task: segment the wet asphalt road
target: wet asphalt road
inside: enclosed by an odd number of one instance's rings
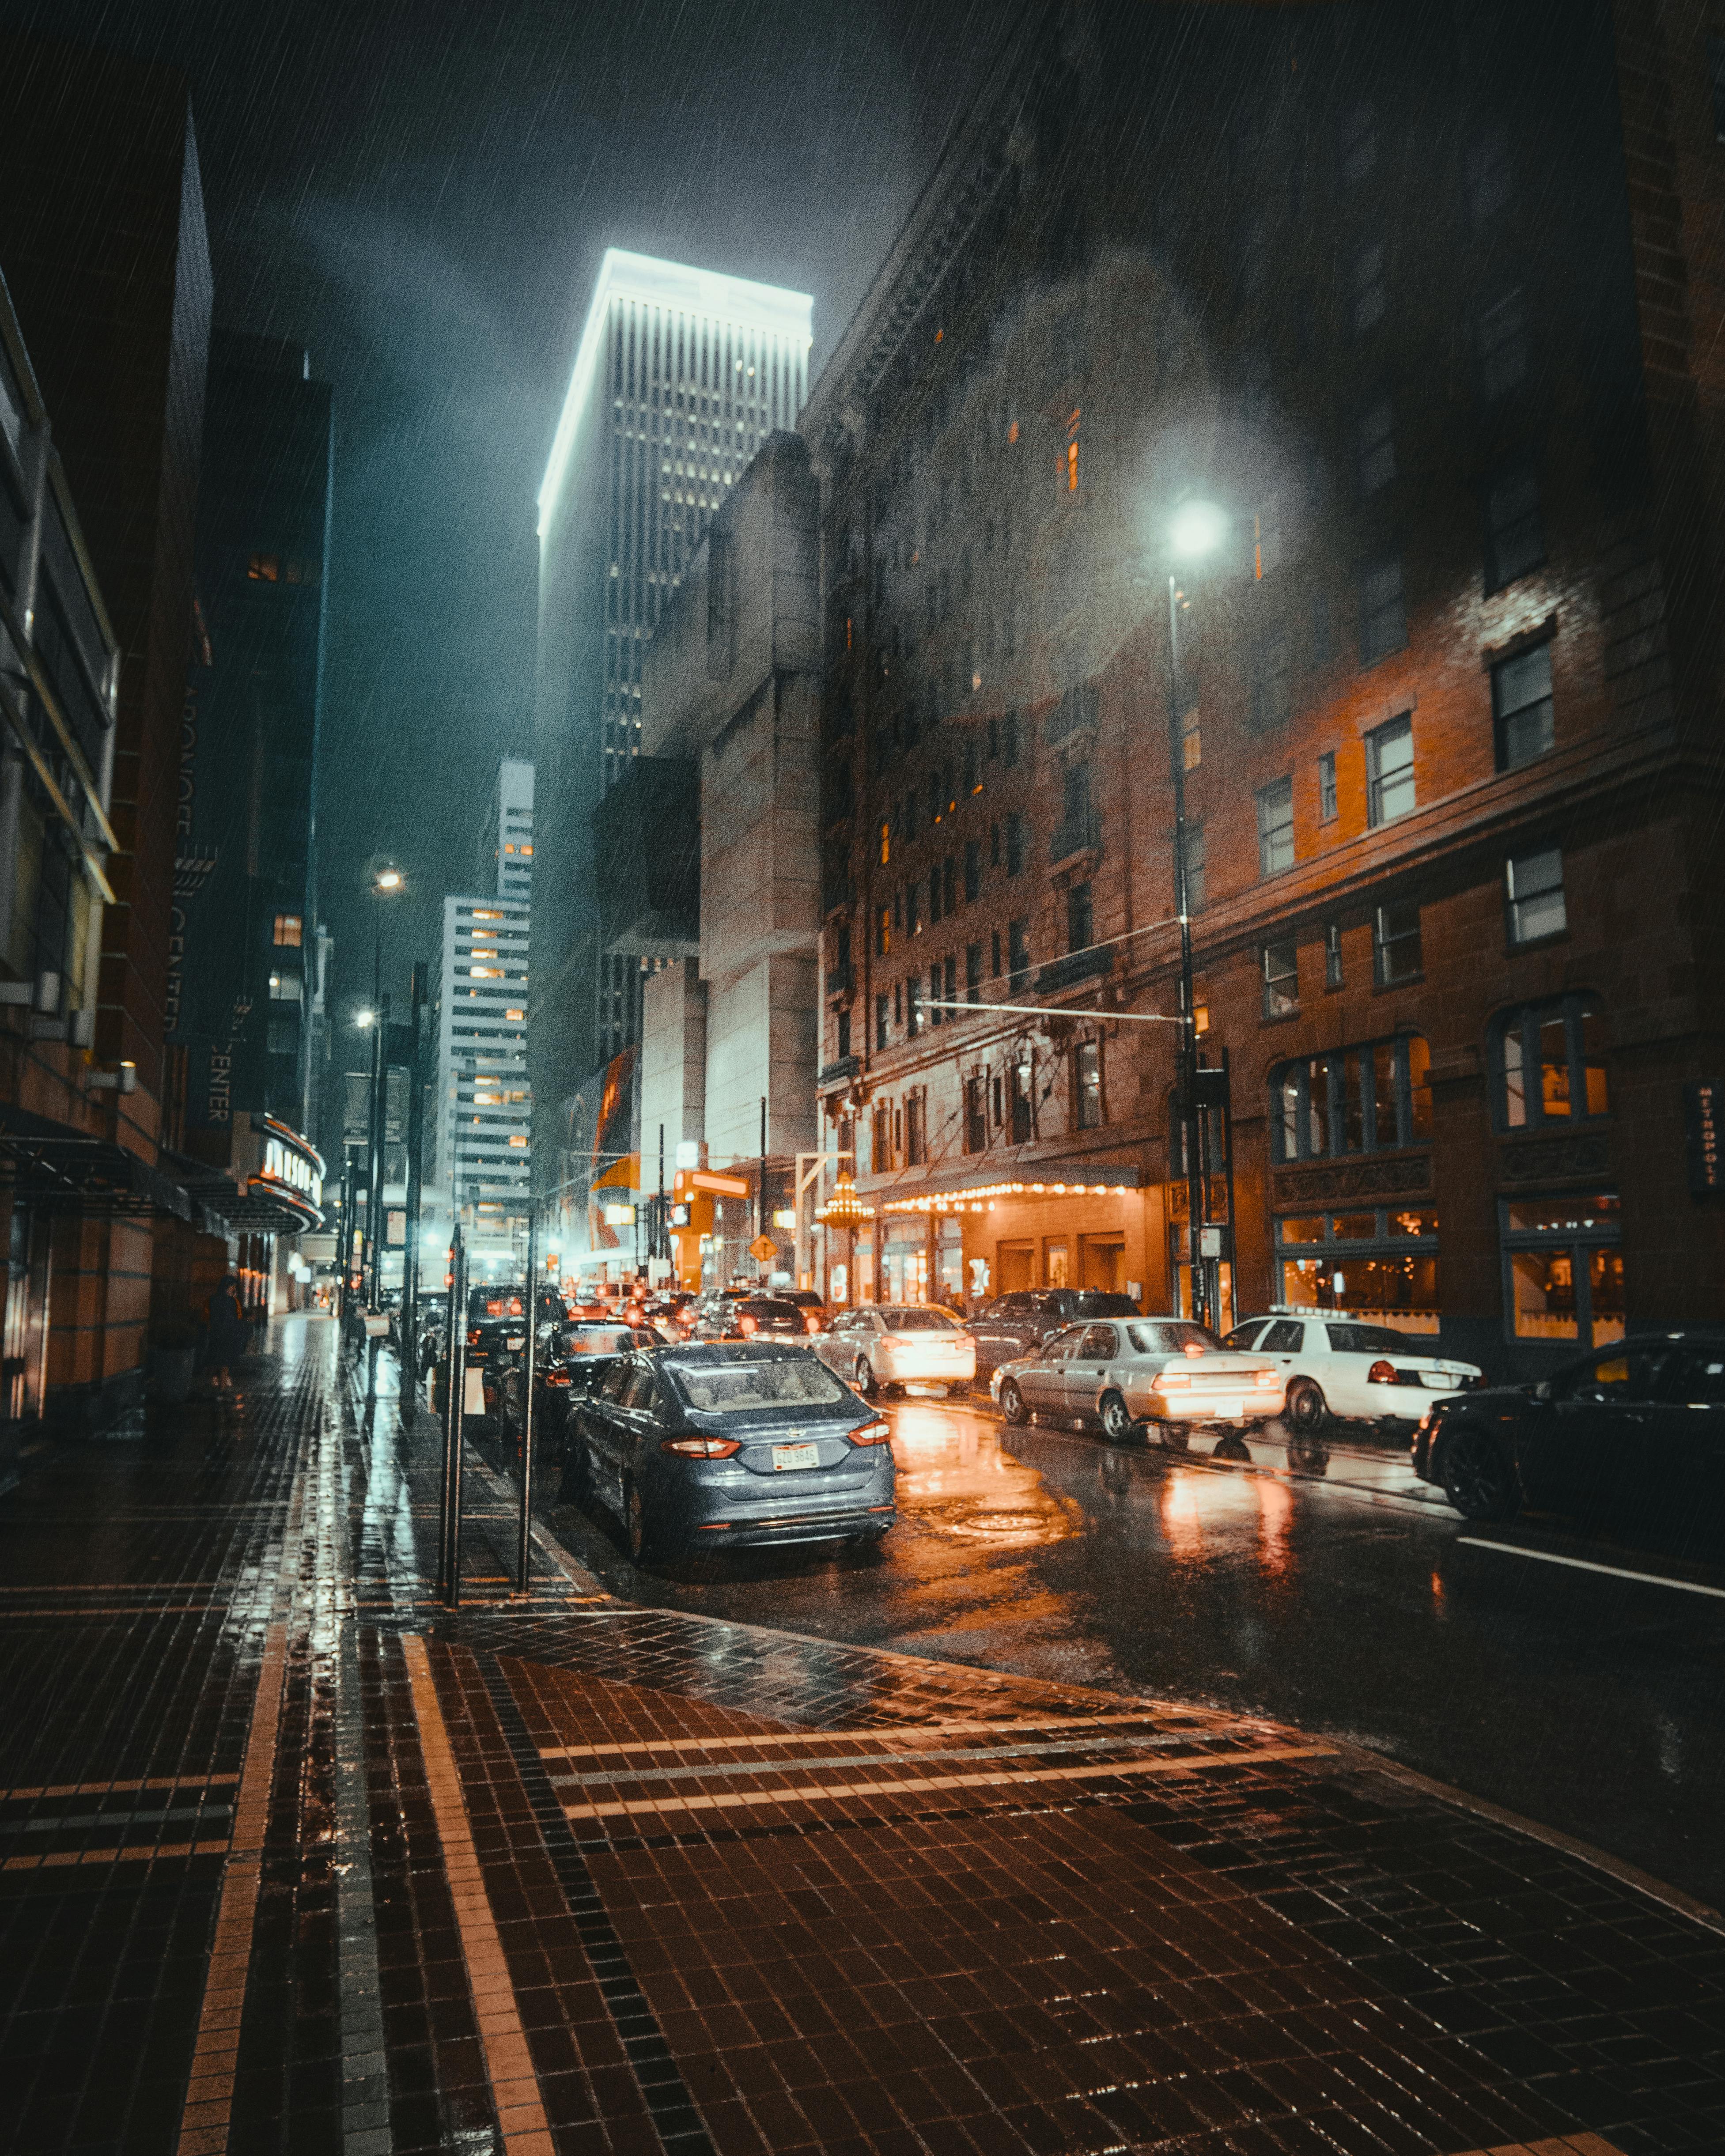
[[[1590,1842],[1718,1907],[1725,1903],[1725,1573],[1583,1537],[1553,1521],[1475,1529],[1416,1490],[1400,1455],[1332,1450],[1322,1480],[1290,1476],[1282,1448],[1259,1444],[1251,1469],[1106,1445],[1099,1436],[1058,1430],[1009,1430],[984,1406],[912,1399],[891,1404],[901,1518],[878,1554],[805,1549],[716,1555],[638,1570],[628,1563],[608,1515],[553,1505],[547,1522],[611,1589],[637,1601],[1034,1676],[1266,1714],[1375,1748],[1440,1781]],[[1527,1549],[1712,1586],[1709,1595],[1538,1560]]]

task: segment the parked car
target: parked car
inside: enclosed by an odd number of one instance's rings
[[[976,1342],[978,1373],[987,1376],[1004,1362],[1030,1353],[1067,1325],[1083,1318],[1132,1318],[1141,1314],[1138,1304],[1124,1296],[1093,1289],[1051,1288],[1009,1291],[995,1297],[967,1321]]]
[[[592,1390],[617,1361],[639,1349],[665,1344],[666,1336],[653,1326],[628,1327],[598,1322],[580,1321],[544,1325],[535,1341],[535,1425],[540,1436],[566,1436],[572,1403]],[[506,1435],[520,1430],[525,1376],[525,1354],[512,1358],[497,1373],[501,1417]]]
[[[1274,1363],[1286,1382],[1285,1420],[1296,1437],[1315,1435],[1330,1415],[1369,1420],[1390,1426],[1416,1424],[1435,1396],[1451,1394],[1483,1383],[1482,1373],[1476,1365],[1427,1353],[1420,1337],[1345,1312],[1292,1314],[1271,1312],[1242,1321],[1227,1335],[1223,1345]]]
[[[1193,1427],[1209,1426],[1239,1432],[1280,1412],[1284,1385],[1275,1368],[1257,1357],[1231,1353],[1205,1328],[1183,1319],[1094,1321],[1063,1329],[1034,1353],[1004,1363],[993,1373],[989,1387],[1007,1422],[1020,1425],[1032,1419],[1101,1426],[1106,1436],[1120,1443],[1141,1430],[1153,1430],[1165,1441],[1183,1447]]]
[[[1631,1337],[1577,1358],[1538,1384],[1476,1389],[1432,1403],[1411,1440],[1412,1465],[1418,1476],[1440,1487],[1453,1507],[1471,1519],[1509,1519],[1523,1504],[1583,1516],[1603,1516],[1631,1530],[1661,1522],[1686,1523],[1697,1541],[1717,1544],[1725,1519],[1725,1329],[1702,1328]]]
[[[812,1334],[824,1330],[832,1315],[823,1297],[813,1290],[783,1289],[777,1291],[779,1299],[793,1303],[803,1312],[805,1331]]]
[[[501,1367],[521,1353],[526,1343],[527,1293],[523,1286],[470,1286],[468,1301],[468,1327],[465,1350],[466,1363],[480,1370],[488,1418],[498,1412],[497,1374]],[[540,1322],[557,1322],[567,1317],[564,1298],[555,1290],[542,1287],[534,1300]]]
[[[896,1520],[895,1476],[888,1425],[805,1348],[771,1340],[742,1342],[687,1343],[632,1355],[613,1364],[595,1391],[575,1403],[565,1482],[578,1502],[593,1496],[620,1518],[634,1560],[690,1547],[879,1538]]]
[[[839,1312],[827,1331],[814,1338],[814,1350],[830,1370],[850,1381],[867,1399],[911,1383],[938,1383],[950,1392],[967,1391],[976,1376],[978,1356],[974,1339],[950,1312],[933,1305],[872,1305]]]
[[[804,1312],[795,1304],[782,1298],[757,1295],[738,1295],[728,1291],[702,1304],[696,1314],[688,1337],[698,1340],[747,1339],[760,1336],[797,1341],[809,1337]]]

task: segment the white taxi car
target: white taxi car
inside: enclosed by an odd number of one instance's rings
[[[1275,1366],[1286,1384],[1284,1419],[1292,1433],[1307,1437],[1321,1430],[1327,1416],[1415,1425],[1434,1400],[1482,1384],[1484,1373],[1475,1365],[1425,1353],[1422,1339],[1372,1317],[1341,1311],[1272,1311],[1238,1323],[1222,1344]]]
[[[939,1385],[948,1390],[967,1390],[976,1373],[976,1343],[952,1312],[937,1306],[873,1305],[837,1312],[829,1328],[809,1342],[823,1363],[870,1399],[890,1388],[914,1384]]]

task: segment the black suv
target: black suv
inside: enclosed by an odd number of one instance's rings
[[[1697,1328],[1633,1337],[1576,1359],[1538,1384],[1475,1390],[1436,1401],[1422,1419],[1411,1445],[1414,1473],[1443,1489],[1450,1504],[1471,1519],[1508,1519],[1523,1506],[1609,1519],[1628,1532],[1659,1523],[1690,1522],[1696,1541],[1718,1540],[1725,1515],[1725,1328]]]
[[[1045,1340],[1070,1322],[1089,1318],[1136,1317],[1142,1314],[1140,1306],[1127,1296],[1093,1289],[1051,1288],[1009,1291],[995,1298],[965,1322],[976,1342],[978,1378],[985,1378],[998,1365],[1038,1349]]]

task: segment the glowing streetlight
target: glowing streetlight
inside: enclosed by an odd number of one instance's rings
[[[376,1023],[376,1012],[368,1009],[362,1009],[354,1014],[352,1023],[357,1029],[364,1029],[371,1028]]]
[[[393,867],[387,867],[377,872],[374,878],[374,888],[381,893],[391,893],[400,888],[404,880],[400,871]]]
[[[1214,552],[1224,540],[1230,526],[1226,515],[1217,505],[1203,500],[1190,500],[1181,505],[1170,522],[1168,536],[1174,552],[1184,557],[1198,557]]]

